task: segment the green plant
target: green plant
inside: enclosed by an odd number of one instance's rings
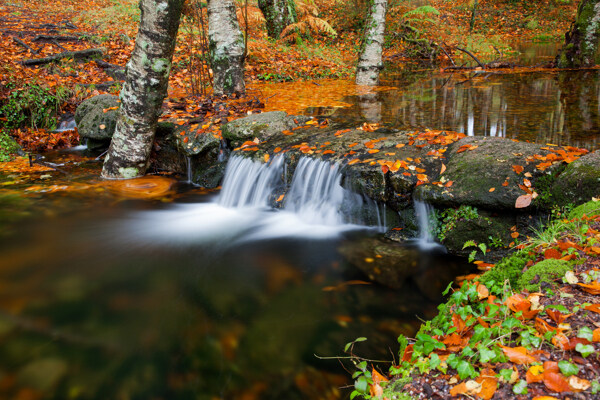
[[[550,282],[565,275],[566,272],[572,269],[571,265],[568,261],[553,259],[546,259],[535,264],[525,271],[521,276],[517,282],[517,288],[524,288],[531,292],[538,291],[542,282]]]
[[[475,259],[477,253],[477,249],[481,250],[484,256],[486,256],[485,255],[487,251],[487,245],[484,243],[480,243],[478,244],[471,240],[468,241],[463,244],[463,249],[470,247],[476,247],[476,249],[472,251],[469,255],[469,262],[473,262]]]
[[[49,89],[34,83],[27,83],[21,88],[17,88],[15,83],[8,83],[8,88],[12,90],[0,107],[0,115],[5,121],[6,128],[17,128],[27,126],[34,128],[52,129],[56,128],[57,116],[70,93],[66,88],[56,88],[54,92]]]
[[[18,145],[8,134],[5,130],[0,130],[0,162],[10,161],[12,157],[11,155],[17,153],[20,149]]]
[[[447,209],[441,212],[439,216],[442,221],[438,234],[438,238],[442,241],[447,237],[448,232],[452,231],[456,226],[457,222],[464,220],[470,220],[478,218],[479,214],[477,208],[470,206],[463,205],[458,208],[454,209]]]

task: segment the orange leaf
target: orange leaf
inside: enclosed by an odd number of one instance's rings
[[[489,192],[494,192],[495,190],[495,188],[493,187],[489,189]]]
[[[377,384],[381,382],[387,382],[388,380],[388,378],[379,373],[375,368],[373,368],[372,373],[372,378],[373,382]]]
[[[352,160],[348,163],[348,165],[352,165],[357,163],[360,162],[360,159],[356,158]]]
[[[521,165],[513,165],[512,167],[515,173],[518,174],[522,173],[524,169]]]
[[[531,194],[527,194],[518,197],[515,203],[515,208],[523,208],[528,207],[531,203],[532,199],[532,195]]]
[[[273,151],[275,153],[277,153],[281,151],[282,149],[280,147],[276,147]]]
[[[596,282],[594,282],[590,284],[577,283],[583,290],[591,294],[596,295],[600,295],[600,282],[599,282],[594,281]]]
[[[506,179],[502,184],[503,187],[505,187],[509,185],[509,183]]]
[[[534,365],[529,368],[526,373],[526,380],[528,384],[533,383],[539,382],[543,382],[544,374],[543,376],[544,370],[543,366],[539,365]]]
[[[530,188],[532,185],[531,181],[528,179],[524,179],[523,182],[526,187]]]
[[[334,154],[335,152],[333,150],[329,149],[325,150],[324,150],[322,154],[324,155],[329,154]]]
[[[277,199],[276,201],[279,202],[283,200],[285,196],[284,194],[281,194]]]
[[[593,312],[598,313],[600,314],[600,304],[592,304],[584,307],[586,308],[585,309]]]
[[[562,253],[556,249],[552,248],[551,248],[544,250],[544,257],[547,259],[559,259],[562,257]]]
[[[269,161],[270,157],[270,156],[267,152],[263,157],[263,159],[265,163]]]
[[[513,232],[512,231],[511,236],[514,240],[515,239],[520,236],[519,232],[515,232],[517,231]]]
[[[441,168],[440,175],[442,174],[446,171],[446,167],[445,164],[442,163]]]
[[[484,285],[483,284],[479,284],[478,283],[476,291],[477,290],[479,300],[481,300],[486,298],[489,296],[489,292],[488,288]]]
[[[598,328],[593,331],[593,342],[600,342],[600,328]]]
[[[416,176],[418,180],[425,182],[428,182],[428,178],[427,175],[423,174],[417,174]]]
[[[537,361],[537,359],[529,354],[528,355],[528,350],[524,347],[509,347],[500,345],[504,353],[509,359],[512,362],[516,364],[528,364],[533,363]]]
[[[565,392],[573,390],[564,376],[558,372],[550,371],[546,370],[544,373],[544,377],[543,381],[546,387],[552,391],[557,392]]]
[[[482,385],[480,392],[476,395],[481,398],[485,400],[491,399],[494,395],[496,391],[498,385],[498,381],[493,370],[488,368],[481,371],[480,376],[475,380]]]
[[[382,168],[382,172],[385,174],[388,173],[388,172],[390,168],[386,165],[382,165],[381,170]]]
[[[381,150],[377,149],[372,149],[367,151],[369,152],[367,153],[372,154],[377,153]]]
[[[570,343],[568,338],[562,333],[559,333],[552,337],[552,341],[553,345],[560,349],[564,351],[569,350],[570,350]]]
[[[289,130],[285,130],[281,132],[283,133],[282,134],[287,136],[292,135],[295,133]]]

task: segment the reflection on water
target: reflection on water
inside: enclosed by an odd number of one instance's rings
[[[115,200],[116,191],[98,192],[99,186],[90,185],[90,189],[39,194],[20,203],[11,201],[12,217],[1,220],[15,233],[0,240],[0,398],[63,399],[345,399],[351,390],[339,388],[351,382],[337,360],[320,360],[314,355],[341,356],[344,344],[362,335],[369,338],[356,349],[359,355],[391,361],[398,333],[413,334],[419,323],[417,317],[431,316],[438,301],[438,290],[463,270],[461,265],[413,250],[398,253],[407,254],[399,280],[400,292],[374,284],[354,284],[367,278],[337,251],[345,243],[360,243],[366,235],[360,232],[310,235],[294,233],[271,235],[269,240],[232,241],[227,232],[239,235],[245,212],[251,215],[255,210],[238,210],[228,227],[195,219],[185,213],[196,209],[206,211],[202,217],[228,220],[222,208],[187,184],[179,187],[179,204],[165,204],[157,200]],[[144,229],[143,222],[160,240],[141,240]],[[291,224],[283,217],[269,221],[273,224]],[[377,247],[383,252],[390,245],[382,241]]]
[[[374,107],[374,98],[362,95],[344,98],[345,102],[354,102],[354,106],[335,110],[334,117],[359,123],[363,121],[380,122],[402,129],[415,129],[419,128],[446,129],[461,132],[471,136],[497,136],[537,142],[591,148],[598,148],[600,132],[600,92],[599,71],[532,72],[513,74],[504,74],[489,72],[472,72],[468,74],[414,73],[421,78],[413,82],[407,73],[386,84],[399,89],[377,92],[378,109]],[[323,109],[308,111],[322,113]]]

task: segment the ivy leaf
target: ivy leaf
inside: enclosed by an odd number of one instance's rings
[[[477,375],[475,369],[472,364],[465,360],[463,360],[458,363],[457,368],[456,367],[460,379],[465,379],[469,377],[475,378]]]
[[[522,395],[527,394],[528,390],[527,387],[527,383],[525,380],[521,379],[520,381],[515,384],[513,388],[513,392],[516,394]]]
[[[591,342],[593,341],[593,333],[592,329],[587,326],[585,326],[578,330],[578,332],[577,337],[580,338],[586,339]]]
[[[494,351],[487,348],[483,346],[479,346],[480,361],[483,363],[486,363],[495,358],[496,354]]]
[[[360,376],[355,382],[355,388],[359,393],[363,394],[367,393],[368,387],[368,381],[366,377],[364,376]]]
[[[567,377],[573,375],[579,374],[579,370],[578,366],[565,360],[562,360],[558,362],[558,366],[562,374]]]
[[[581,343],[578,343],[574,349],[578,352],[585,358],[592,354],[594,354],[595,350],[594,351],[594,346],[590,345],[585,345]]]

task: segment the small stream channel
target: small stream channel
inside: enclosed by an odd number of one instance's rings
[[[97,179],[100,166],[74,151],[46,155],[48,161],[60,162],[62,172],[34,174],[22,180],[8,173],[0,175],[0,342],[0,398],[57,399],[348,399],[351,383],[348,362],[316,357],[344,356],[343,345],[363,335],[369,339],[355,346],[356,355],[389,362],[395,359],[398,334],[413,335],[421,320],[435,314],[442,290],[456,276],[470,271],[464,261],[453,259],[434,246],[419,246],[430,234],[422,229],[421,240],[404,246],[386,244],[380,237],[385,220],[377,206],[367,219],[352,219],[338,212],[349,202],[360,201],[339,187],[335,167],[306,162],[306,176],[292,178],[278,170],[266,179],[267,167],[240,164],[220,194],[208,192],[187,183],[185,177],[170,190],[153,199],[135,199]],[[533,72],[514,75],[481,74],[449,77],[431,71],[406,71],[387,78],[397,89],[382,90],[366,97],[345,92],[345,108],[312,107],[303,112],[342,119],[350,126],[367,121],[409,128],[425,127],[597,148],[599,120],[598,71],[549,73]],[[359,265],[376,261],[383,253],[407,271],[393,290],[369,282]],[[288,184],[299,181],[297,194],[291,189],[279,208],[266,207],[279,201],[278,180],[283,174]],[[296,99],[305,94],[284,83],[277,88],[284,98],[288,86]],[[326,83],[309,86],[311,99],[318,99]],[[428,222],[426,205],[417,205],[422,223]],[[311,186],[318,196],[307,195]]]

